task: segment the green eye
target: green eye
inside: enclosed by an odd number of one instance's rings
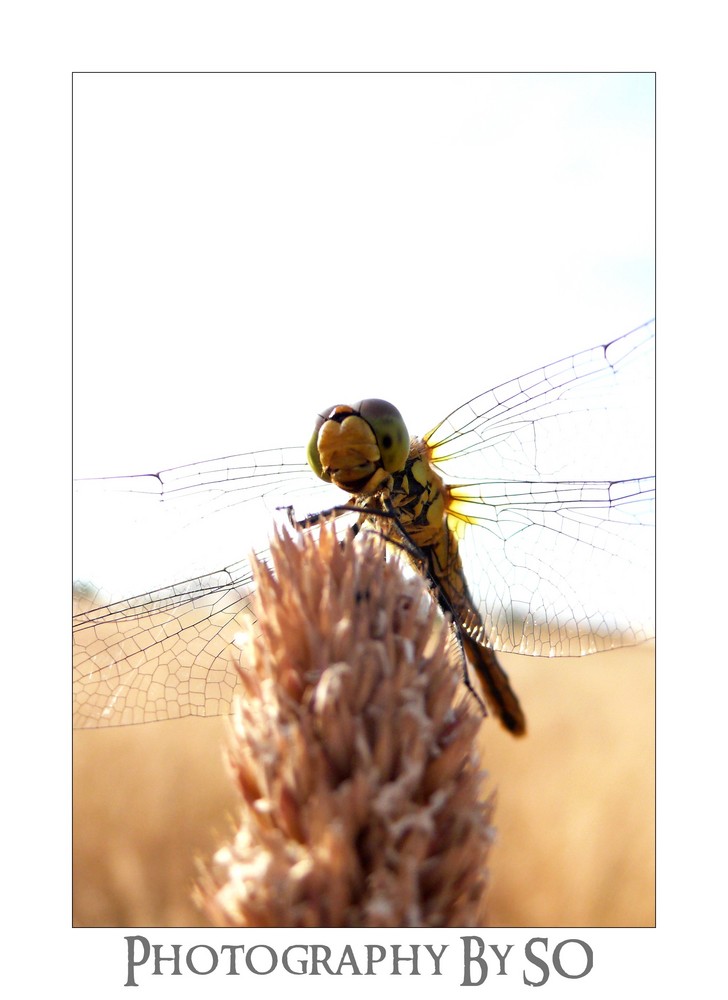
[[[402,470],[409,454],[410,444],[408,431],[400,412],[389,402],[379,399],[368,399],[360,402],[354,408],[370,426],[375,434],[380,451],[383,467],[388,472],[397,472]]]
[[[321,427],[328,417],[328,415],[333,408],[331,407],[322,414],[318,416],[314,429],[308,444],[306,453],[308,462],[317,477],[327,482],[331,482],[330,477],[325,474],[320,458],[318,447],[318,437]]]

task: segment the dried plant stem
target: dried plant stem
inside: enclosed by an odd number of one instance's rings
[[[232,723],[230,761],[242,802],[240,824],[231,842],[216,853],[201,890],[204,908],[216,923],[239,926],[473,926],[481,922],[488,850],[492,837],[489,803],[484,802],[475,739],[482,718],[460,683],[459,664],[448,657],[448,633],[420,576],[406,578],[397,559],[386,557],[382,541],[371,535],[341,542],[328,524],[316,536],[278,534],[271,545],[272,567],[256,565],[258,625],[244,646],[239,668],[241,688]]]

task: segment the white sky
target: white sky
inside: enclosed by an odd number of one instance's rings
[[[76,476],[141,472],[257,448],[306,442],[316,411],[329,404],[380,395],[399,406],[412,433],[422,433],[463,400],[531,368],[625,333],[654,315],[654,81],[650,74],[337,75],[91,74],[74,77],[74,460]],[[90,547],[98,560],[109,532],[126,548],[125,525],[95,524],[86,517],[75,526],[77,558]]]

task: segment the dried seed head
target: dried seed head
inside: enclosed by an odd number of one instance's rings
[[[199,890],[203,907],[216,923],[240,926],[472,926],[483,922],[482,903],[491,833],[489,802],[484,802],[475,738],[482,718],[460,682],[460,663],[449,658],[447,629],[419,576],[406,577],[397,558],[385,557],[384,543],[371,533],[341,542],[331,525],[324,525],[318,534],[277,534],[271,547],[272,567],[255,564],[257,631],[243,645],[239,667],[241,687],[232,722],[230,761],[242,802],[240,825],[230,844],[218,850]]]

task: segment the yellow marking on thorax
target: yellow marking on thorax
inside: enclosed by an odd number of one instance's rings
[[[390,496],[403,528],[411,539],[423,552],[429,561],[430,569],[448,600],[455,614],[467,631],[476,631],[482,624],[465,579],[456,533],[450,527],[447,512],[449,498],[448,489],[439,474],[429,463],[429,450],[423,441],[413,437],[406,469],[394,476]]]

